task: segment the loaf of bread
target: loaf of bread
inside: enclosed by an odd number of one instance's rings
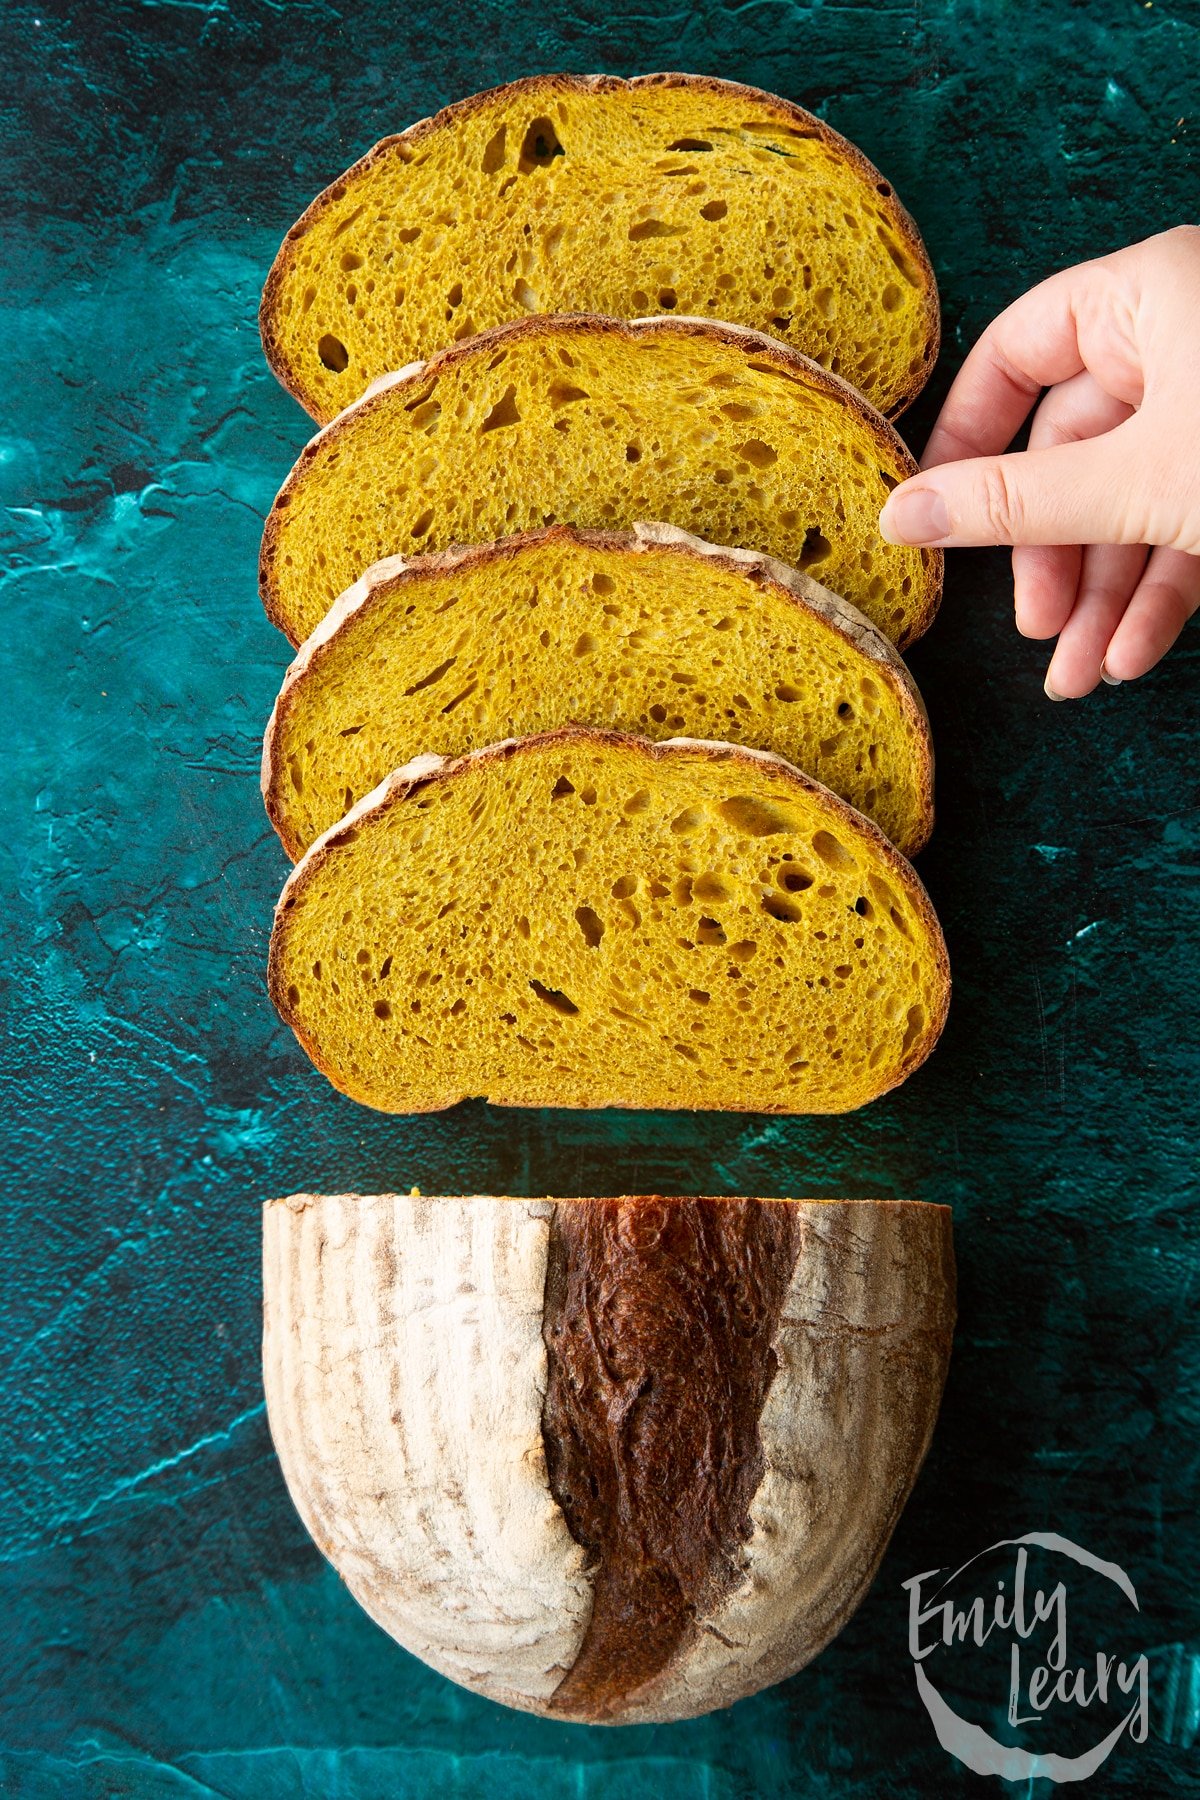
[[[267,519],[260,568],[260,588],[269,616],[296,645],[316,627],[335,598],[378,559],[486,541],[556,522],[627,529],[636,519],[662,519],[715,542],[765,552],[812,574],[857,607],[900,647],[923,633],[939,602],[942,553],[885,543],[877,518],[891,488],[917,469],[892,427],[846,384],[790,349],[760,334],[710,321],[672,318],[628,323],[602,317],[529,318],[465,342],[383,380],[306,446]]]
[[[950,985],[942,932],[915,872],[873,824],[779,757],[728,745],[640,738],[573,727],[447,759],[426,755],[392,776],[314,844],[287,881],[277,909],[269,962],[270,996],[315,1064],[346,1094],[384,1111],[415,1112],[444,1108],[467,1096],[523,1106],[700,1108],[774,1112],[841,1112],[863,1104],[903,1081],[928,1055],[944,1023]]]
[[[268,360],[282,382],[318,420],[329,420],[379,374],[527,312],[603,312],[625,317],[680,310],[766,329],[840,373],[888,413],[898,412],[920,388],[936,356],[939,328],[934,277],[914,224],[880,175],[853,146],[813,115],[771,94],[711,78],[671,74],[624,81],[605,76],[537,76],[467,99],[383,142],[322,193],[287,234],[265,287],[259,323]]]
[[[451,1679],[507,1705],[560,1718],[612,1724],[687,1718],[734,1702],[800,1669],[843,1627],[866,1592],[928,1448],[951,1350],[955,1283],[949,1209],[909,1202],[712,1199],[551,1200],[298,1195],[267,1205],[264,1217],[264,1374],[270,1426],[291,1495],[308,1530],[358,1601],[400,1643]]]
[[[378,563],[336,602],[289,669],[265,737],[262,785],[268,812],[293,859],[387,774],[424,750],[455,753],[573,723],[624,730],[649,737],[729,738],[776,751],[874,819],[909,857],[925,843],[932,823],[932,753],[924,706],[891,644],[852,607],[797,571],[748,551],[717,549],[669,525],[638,525],[633,533],[604,533],[557,525],[485,546]]]

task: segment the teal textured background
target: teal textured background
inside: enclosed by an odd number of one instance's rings
[[[540,68],[707,71],[768,86],[811,107],[865,147],[919,218],[942,284],[947,344],[931,389],[902,427],[918,448],[961,353],[994,311],[1045,272],[1199,213],[1200,12],[1174,0],[737,3],[400,6],[221,0],[2,8],[3,298],[3,829],[0,833],[5,1329],[0,1346],[0,1792],[24,1796],[460,1797],[890,1797],[991,1792],[940,1752],[913,1688],[901,1580],[1028,1529],[1057,1529],[1128,1569],[1142,1602],[1133,1647],[1152,1651],[1151,1740],[1121,1745],[1089,1793],[1194,1795],[1200,1699],[1196,1085],[1200,1074],[1196,628],[1145,683],[1054,708],[1041,698],[1045,651],[1015,636],[1003,553],[953,555],[941,621],[910,659],[931,707],[940,760],[940,829],[921,866],[949,936],[957,989],[936,1057],[899,1093],[850,1120],[508,1113],[477,1106],[401,1121],[360,1111],[317,1078],[266,1003],[263,972],[271,906],[286,867],[256,795],[259,739],[288,651],[260,614],[253,575],[261,518],[308,429],[260,358],[257,293],[281,235],[312,194],[376,139],[464,93]],[[961,1286],[956,1356],[934,1449],[869,1599],[842,1636],[806,1673],[725,1715],[671,1728],[602,1732],[534,1722],[463,1694],[407,1656],[368,1623],[308,1542],[287,1500],[266,1430],[259,1379],[259,1204],[296,1187],[370,1190],[417,1185],[426,1191],[906,1194],[954,1205]],[[1129,1632],[1097,1602],[1101,1638]]]

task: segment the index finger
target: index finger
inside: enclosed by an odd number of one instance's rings
[[[972,348],[952,385],[924,452],[921,467],[930,468],[945,462],[999,454],[1010,444],[1044,389],[1081,373],[1085,366],[1079,343],[1077,308],[1085,285],[1094,281],[1095,263],[1087,263],[1059,272],[1028,291],[994,319]]]

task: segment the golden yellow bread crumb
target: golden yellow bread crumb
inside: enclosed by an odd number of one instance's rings
[[[262,785],[267,811],[293,859],[391,771],[425,749],[453,754],[572,723],[665,737],[725,738],[776,751],[873,818],[907,856],[922,848],[932,823],[932,748],[922,701],[895,649],[858,611],[797,571],[753,552],[718,549],[667,525],[644,524],[625,534],[557,525],[488,545],[377,564],[336,602],[289,669],[265,738]]]
[[[917,229],[886,181],[855,147],[810,113],[772,94],[707,77],[665,74],[637,79],[551,75],[528,78],[459,103],[379,144],[319,196],[285,238],[264,291],[259,323],[268,360],[281,381],[317,420],[328,421],[379,374],[526,312],[601,312],[627,318],[677,311],[727,319],[770,332],[847,378],[887,414],[897,413],[917,394],[936,358],[940,318],[934,277]]]
[[[680,740],[661,742],[574,727],[446,759],[426,755],[394,774],[311,847],[286,884],[276,912],[268,970],[272,1000],[320,1071],[354,1099],[389,1112],[442,1109],[469,1095],[518,1106],[697,1108],[792,1113],[840,1112],[861,1105],[903,1081],[928,1055],[943,1025],[949,997],[948,958],[936,917],[915,872],[872,823],[778,757],[729,745]]]
[[[810,573],[855,605],[900,647],[926,630],[940,598],[942,553],[885,543],[877,518],[890,490],[917,469],[894,430],[850,386],[771,338],[715,321],[672,318],[631,323],[595,316],[538,316],[472,339],[384,380],[306,446],[266,520],[259,584],[269,617],[297,644],[315,628],[336,597],[377,560],[490,540],[557,522],[626,529],[637,519],[662,519],[717,543],[763,551]]]

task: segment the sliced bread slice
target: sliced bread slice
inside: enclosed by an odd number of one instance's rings
[[[394,774],[313,845],[287,882],[277,909],[269,962],[270,995],[314,1063],[346,1094],[387,1112],[435,1111],[470,1095],[525,1106],[698,1108],[775,1112],[843,1112],[901,1083],[928,1055],[942,1027],[950,995],[947,956],[935,915],[915,872],[873,824],[779,757],[738,747],[569,728],[446,759],[429,754]]]
[[[296,645],[314,629],[336,597],[377,560],[495,539],[555,522],[627,529],[637,518],[663,519],[718,543],[763,551],[813,574],[858,607],[900,647],[924,632],[939,602],[942,553],[888,544],[878,534],[878,516],[890,489],[917,469],[894,430],[851,387],[792,350],[761,334],[708,320],[669,318],[628,323],[598,316],[539,316],[496,329],[385,378],[306,446],[266,520],[259,583],[268,614]]]
[[[265,736],[262,781],[267,811],[293,859],[385,776],[423,750],[455,753],[573,723],[663,737],[725,738],[776,751],[873,818],[907,856],[925,844],[932,822],[932,750],[924,708],[899,655],[861,614],[806,576],[753,552],[715,548],[669,525],[606,533],[558,525],[489,545],[379,563],[337,601],[290,667]]]
[[[915,226],[886,182],[856,148],[810,113],[772,94],[709,77],[666,74],[626,81],[607,76],[538,75],[464,100],[380,143],[316,199],[286,236],[266,284],[259,319],[267,358],[282,382],[318,420],[329,420],[379,374],[525,312],[596,311],[627,317],[676,309],[766,329],[843,375],[888,414],[898,412],[918,392],[936,357],[940,321],[934,276]]]

